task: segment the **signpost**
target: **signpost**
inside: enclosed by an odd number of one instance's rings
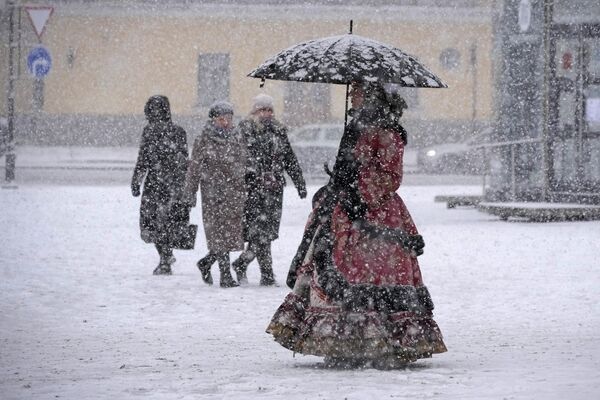
[[[6,183],[5,188],[15,188],[11,184],[15,177],[15,168],[16,156],[14,152],[14,109],[15,91],[14,86],[15,78],[14,55],[14,12],[15,8],[14,4],[14,0],[8,0],[9,25],[8,50],[9,65],[8,76],[7,101],[7,138],[6,136],[7,149],[5,157],[5,179]]]
[[[7,133],[6,140],[7,146],[5,158],[6,165],[5,172],[5,178],[6,184],[2,187],[9,188],[13,188],[17,186],[10,185],[15,178],[15,169],[16,159],[14,137],[15,101],[15,69],[14,50],[17,46],[15,42],[14,22],[15,16],[15,0],[6,0],[9,18],[8,53],[8,63],[7,108]],[[49,52],[45,47],[39,46],[32,49],[29,54],[27,60],[27,65],[31,74],[39,81],[45,77],[50,71],[52,64],[52,60]],[[46,24],[54,10],[53,6],[24,6],[23,8],[26,10],[33,27],[40,42],[45,29]]]

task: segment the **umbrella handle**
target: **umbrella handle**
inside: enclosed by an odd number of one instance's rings
[[[349,94],[349,90],[350,84],[346,84],[346,88],[345,107],[344,128],[344,132],[346,131],[348,116],[348,112]]]
[[[345,110],[344,128],[344,132],[346,130],[348,115],[348,104],[349,92],[349,88],[350,84],[348,82],[346,85]],[[353,34],[353,20],[351,19],[350,21],[350,25],[349,34]]]

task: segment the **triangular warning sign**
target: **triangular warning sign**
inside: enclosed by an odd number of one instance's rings
[[[30,20],[35,30],[37,35],[40,40],[44,32],[45,26],[53,11],[53,6],[26,6],[25,8],[28,14]]]

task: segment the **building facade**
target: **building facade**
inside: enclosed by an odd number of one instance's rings
[[[492,201],[570,202],[588,204],[600,204],[600,3],[592,0],[506,0],[501,4],[496,22],[495,51],[500,61],[496,67],[496,91],[497,117],[495,127],[494,145],[488,147],[491,157],[489,179],[485,197]]]
[[[275,97],[277,114],[292,126],[343,120],[345,88],[340,86],[268,81],[262,90],[258,80],[246,77],[248,73],[268,57],[287,47],[308,39],[347,33],[350,19],[354,20],[354,33],[394,45],[415,56],[445,81],[450,88],[444,90],[414,89],[405,92],[410,108],[406,115],[406,122],[413,144],[424,144],[464,136],[489,124],[492,119],[492,22],[490,1],[462,0],[453,2],[435,1],[330,1],[318,2],[296,1],[183,1],[45,1],[35,5],[52,5],[53,11],[40,41],[27,17],[26,2],[15,0],[14,22],[15,44],[15,138],[18,143],[56,144],[124,145],[137,143],[143,121],[143,105],[149,96],[160,93],[170,98],[176,119],[190,132],[197,131],[209,105],[216,99],[227,99],[235,105],[238,117],[249,112],[252,97],[263,91]],[[35,79],[27,70],[27,55],[40,44],[52,55],[52,69],[44,79]],[[1,81],[6,88],[8,77],[8,10],[6,0],[2,9]],[[0,98],[0,113],[5,115],[6,95]]]

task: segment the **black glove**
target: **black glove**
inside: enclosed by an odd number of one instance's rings
[[[297,189],[298,190],[298,194],[301,199],[305,199],[307,196],[307,191],[305,186],[302,186]]]
[[[422,235],[409,235],[406,239],[403,244],[406,249],[411,251],[414,255],[418,256],[423,254],[423,249],[425,245]]]
[[[131,192],[134,197],[136,197],[140,196],[140,185],[135,183],[132,183],[131,186]]]

